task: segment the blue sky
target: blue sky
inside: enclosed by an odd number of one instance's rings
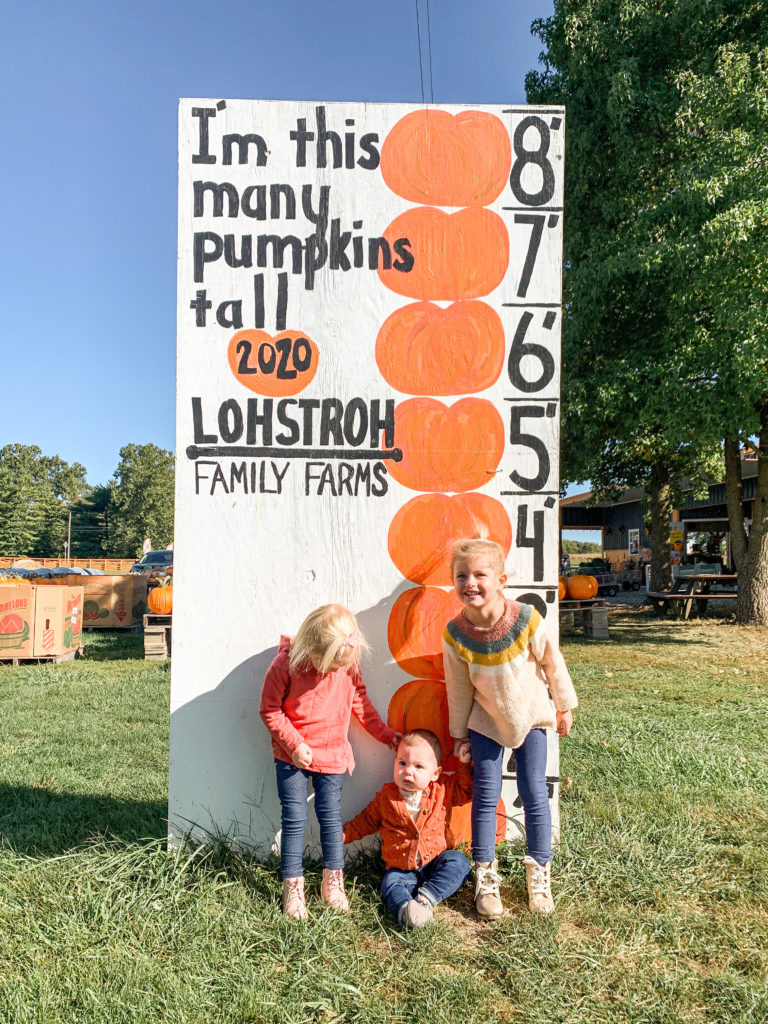
[[[131,442],[174,448],[177,98],[182,97],[347,100],[420,102],[422,98],[415,0],[378,4],[349,0],[218,1],[136,0],[129,6],[82,0],[30,0],[5,6],[0,54],[0,85],[3,97],[3,158],[0,162],[4,231],[0,252],[2,368],[0,443],[26,443],[85,466],[90,484],[106,483],[116,470],[121,446]],[[436,103],[524,103],[524,76],[536,64],[542,45],[529,31],[532,19],[552,15],[553,0],[430,0],[432,83]],[[425,84],[429,98],[426,0],[419,0]]]

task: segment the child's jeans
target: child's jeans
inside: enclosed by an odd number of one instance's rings
[[[516,764],[517,786],[523,805],[526,836],[527,853],[541,865],[552,860],[551,837],[551,816],[546,779],[547,741],[545,730],[538,728],[530,731],[521,745],[513,751]],[[473,859],[477,862],[490,863],[495,858],[496,808],[501,794],[504,747],[482,734],[469,729],[469,735],[474,770],[471,814]]]
[[[382,897],[389,910],[397,920],[402,907],[420,894],[424,894],[434,906],[457,891],[469,875],[471,868],[466,856],[460,851],[451,849],[442,852],[422,867],[411,871],[391,868],[385,872],[382,882]]]
[[[315,810],[320,829],[323,867],[335,870],[344,868],[343,828],[340,811],[343,774],[324,774],[300,768],[276,758],[275,762],[278,794],[281,802],[281,876],[286,879],[303,875],[302,861],[304,845],[304,833],[307,820],[307,780],[312,779],[315,798]]]

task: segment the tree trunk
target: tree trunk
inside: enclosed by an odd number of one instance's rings
[[[742,624],[768,625],[768,394],[764,394],[764,401],[760,409],[760,433],[758,455],[757,492],[755,497],[752,524],[745,556],[739,570],[736,618]]]
[[[670,588],[672,581],[669,541],[669,529],[671,510],[671,487],[668,466],[663,462],[652,465],[649,486],[649,498],[651,521],[651,552],[652,550],[650,588],[654,591],[666,590]]]
[[[724,444],[725,476],[726,494],[729,526],[730,530],[730,549],[734,567],[738,573],[744,561],[747,545],[747,538],[744,520],[742,490],[740,444],[736,438],[726,438]]]

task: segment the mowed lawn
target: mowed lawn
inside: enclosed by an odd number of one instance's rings
[[[533,919],[526,910],[520,846],[502,850],[509,914],[490,926],[474,920],[470,887],[439,909],[435,928],[403,934],[381,913],[376,859],[360,860],[349,869],[352,913],[337,917],[320,907],[318,867],[308,872],[312,918],[305,926],[281,917],[276,865],[252,863],[221,848],[173,855],[165,852],[169,665],[144,661],[141,635],[89,634],[85,659],[76,663],[0,668],[0,1022],[131,1024],[378,1021],[459,1024],[502,1021],[756,1024],[768,1018],[768,632],[713,618],[686,623],[663,622],[642,611],[611,612],[611,640],[564,637],[563,647],[581,698],[575,730],[562,745],[562,841],[553,871],[557,910],[553,920]]]

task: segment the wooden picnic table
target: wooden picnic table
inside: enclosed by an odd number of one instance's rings
[[[648,592],[647,597],[652,603],[656,614],[663,616],[669,612],[675,614],[680,610],[682,619],[689,619],[694,602],[699,615],[704,615],[709,601],[714,600],[732,601],[737,599],[737,578],[736,574],[702,573],[680,576],[675,580],[670,591],[658,592]]]

